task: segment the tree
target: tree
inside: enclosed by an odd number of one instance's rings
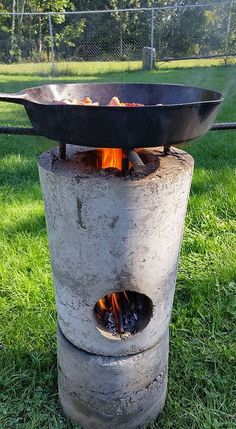
[[[34,16],[27,16],[23,17],[23,13],[19,26],[19,31],[20,37],[18,38],[21,52],[27,53],[31,60],[36,61],[49,60],[51,51],[50,46],[51,41],[50,39],[48,15],[41,15],[39,13],[50,12],[59,12],[59,15],[52,15],[52,21],[55,25],[65,22],[65,17],[64,12],[67,10],[73,10],[74,6],[73,2],[70,0],[23,0],[22,5],[22,10],[29,12],[38,12],[40,15]],[[56,32],[54,35],[56,41],[58,36]]]
[[[164,9],[154,12],[154,44],[159,58],[170,57],[200,56],[209,53],[213,54],[229,52],[234,53],[236,37],[236,10],[233,0],[231,6],[222,8],[219,1],[219,7],[199,8],[184,8],[185,5],[192,5],[192,0],[173,0],[128,0],[5,0],[0,0],[0,10],[9,12],[17,11],[19,15],[5,16],[0,14],[0,59],[7,61],[41,61],[50,60],[51,52],[51,44],[48,15],[42,15],[43,12],[58,12],[58,15],[51,15],[55,51],[57,59],[91,60],[140,59],[143,46],[151,44],[152,11],[141,11],[141,7],[174,6],[170,9]],[[111,10],[111,13],[89,14],[85,11],[94,9],[103,10]],[[66,15],[65,12],[74,10],[84,10],[85,14],[75,15]],[[128,11],[118,12],[117,9],[136,8],[136,11]],[[30,16],[25,16],[23,12],[38,12],[38,15]],[[212,0],[205,0],[206,4]]]
[[[0,54],[0,61],[5,62],[9,62],[10,58],[11,42],[11,24],[12,26],[11,17],[8,15],[2,15],[1,13],[0,18],[0,41],[1,45]],[[7,10],[3,1],[1,1],[0,4],[0,12],[5,13],[3,12],[7,12]]]

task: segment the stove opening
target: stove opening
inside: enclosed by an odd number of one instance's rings
[[[112,333],[113,336],[122,337],[128,337],[142,331],[148,324],[152,316],[153,307],[152,302],[146,295],[127,290],[120,292],[115,292],[107,295],[99,300],[95,305],[94,310],[99,327],[107,332]]]
[[[100,175],[103,177],[111,176],[116,177],[121,177],[141,179],[155,172],[160,167],[160,158],[163,154],[163,150],[155,149],[124,149],[124,150],[117,148],[103,148],[80,150],[72,149],[68,146],[67,151],[67,156],[66,161],[68,162],[72,161],[76,163],[76,170],[81,178],[88,174]]]

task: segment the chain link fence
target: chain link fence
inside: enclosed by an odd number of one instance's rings
[[[142,53],[143,47],[148,46],[155,48],[157,61],[165,61],[196,58],[207,58],[236,56],[236,3],[233,1],[211,5],[194,5],[154,8],[113,10],[57,13],[26,13],[22,14],[0,13],[0,74],[8,73],[23,74],[48,74],[52,72],[62,74],[90,74],[99,72],[137,69],[142,67]]]

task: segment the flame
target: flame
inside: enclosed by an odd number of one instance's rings
[[[97,152],[97,168],[101,169],[102,167],[103,169],[112,167],[117,169],[122,170],[122,167],[123,153],[122,149],[98,149]]]
[[[103,298],[98,301],[97,305],[99,318],[102,319],[104,315],[105,312],[109,312],[113,314],[115,319],[116,327],[117,332],[122,333],[124,332],[123,325],[123,313],[122,304],[126,302],[125,301],[129,303],[129,300],[126,292],[124,291],[125,292],[117,293],[117,292],[110,294]]]
[[[100,310],[103,311],[107,311],[107,307],[105,302],[105,298],[101,299],[99,301]]]

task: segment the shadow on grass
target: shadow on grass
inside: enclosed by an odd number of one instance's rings
[[[195,195],[198,196],[211,193],[215,191],[218,187],[219,190],[219,186],[221,183],[219,177],[216,173],[215,175],[210,178],[205,180],[203,178],[202,180],[197,182],[193,181],[191,187],[191,195]],[[221,178],[223,175],[227,175],[227,170],[221,170]],[[222,178],[222,183],[224,180],[224,178]],[[232,184],[233,186],[233,181]]]
[[[43,137],[31,136],[20,136],[16,135],[12,136],[6,135],[0,135],[0,161],[4,161],[4,157],[7,161],[8,156],[14,156],[14,155],[22,157],[22,161],[27,160],[27,161],[34,160],[45,150],[56,145],[57,142],[47,139]]]
[[[25,138],[21,136],[0,136],[0,161],[1,165],[0,174],[0,182],[3,199],[17,202],[17,200],[26,200],[30,201],[40,199],[42,198],[39,183],[39,178],[37,164],[37,157],[43,152],[56,144],[56,143],[46,139],[33,137],[29,137]]]
[[[9,192],[9,188],[11,188],[10,192],[15,192],[16,196],[22,191],[24,191],[24,196],[26,189],[30,195],[31,190],[32,186],[39,182],[38,171],[37,172],[36,160],[35,158],[35,163],[33,159],[26,163],[25,164],[24,160],[20,161],[15,165],[11,165],[7,166],[1,168],[0,177],[0,182],[3,193],[6,186],[6,192],[10,193]],[[15,153],[17,154],[20,152],[16,151]],[[11,150],[11,154],[13,153]]]
[[[15,223],[7,227],[7,234],[8,233],[9,234],[9,238],[12,238],[12,235],[18,234],[20,233],[25,234],[29,234],[36,237],[40,235],[46,236],[46,225],[44,213],[40,215],[38,215],[30,216],[26,219],[20,221],[16,221]],[[3,232],[4,230],[5,232],[6,228],[3,228]],[[1,232],[1,227],[0,230]]]

